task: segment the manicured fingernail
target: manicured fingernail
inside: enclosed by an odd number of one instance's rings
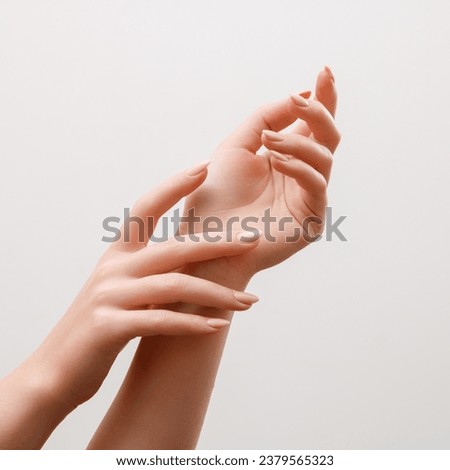
[[[259,301],[258,297],[252,294],[245,292],[238,291],[234,291],[234,297],[240,302],[246,304],[251,304],[255,303]]]
[[[187,171],[187,174],[190,176],[196,176],[204,172],[207,167],[211,162],[211,160],[204,160],[204,161],[195,167]]]
[[[335,78],[331,70],[328,66],[325,66],[324,69],[327,73],[330,79],[334,84],[335,82]]]
[[[271,141],[277,142],[285,140],[283,135],[273,131],[269,130],[263,130],[263,133],[266,138]]]
[[[223,319],[208,319],[207,322],[208,325],[213,328],[219,329],[230,325],[230,321]]]
[[[296,105],[300,107],[308,107],[309,105],[309,101],[301,96],[296,94],[290,94],[291,98]]]
[[[280,153],[275,151],[271,151],[272,156],[278,160],[284,163],[289,161],[289,158],[286,156]]]
[[[239,233],[237,237],[239,241],[247,243],[249,243],[257,241],[261,237],[262,233],[260,230],[256,230],[258,231],[247,231]]]

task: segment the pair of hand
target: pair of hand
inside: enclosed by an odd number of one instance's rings
[[[147,244],[153,232],[149,227],[174,205],[201,185],[206,178],[208,161],[188,171],[185,171],[171,178],[140,199],[130,213],[130,219],[146,221],[145,226],[130,222],[126,240],[122,229],[122,238],[112,244],[100,260],[92,274],[68,311],[30,361],[37,359],[34,369],[45,382],[44,386],[54,395],[60,397],[72,408],[94,396],[117,356],[132,338],[159,335],[201,335],[215,333],[231,323],[223,318],[212,318],[170,310],[170,305],[181,303],[237,311],[246,310],[259,299],[255,295],[231,289],[210,281],[179,272],[179,268],[191,263],[196,263],[217,258],[241,255],[255,249],[260,237],[243,231],[220,235],[221,241],[212,243],[206,238],[209,234],[200,234],[197,241],[178,236],[163,242]]]
[[[180,304],[197,305],[231,311],[246,310],[258,300],[254,295],[244,292],[245,286],[255,273],[282,261],[308,244],[310,239],[304,236],[304,220],[313,217],[315,233],[321,233],[326,202],[326,190],[331,170],[332,156],[341,138],[333,120],[337,99],[334,78],[327,67],[318,76],[314,99],[309,99],[311,93],[305,92],[260,108],[218,147],[209,166],[207,162],[168,180],[136,203],[130,216],[156,221],[186,195],[185,214],[193,210],[202,223],[207,217],[214,216],[223,222],[223,227],[233,227],[232,232],[214,233],[216,241],[212,244],[199,223],[194,230],[200,238],[194,242],[181,226],[182,237],[176,237],[165,242],[147,244],[153,232],[147,227],[144,234],[138,232],[141,226],[130,224],[130,240],[121,239],[110,246],[70,308],[37,351],[15,372],[16,376],[28,376],[27,381],[46,403],[54,399],[69,411],[93,396],[102,383],[118,354],[132,338],[158,335],[202,335],[213,334],[226,328],[231,323],[223,318],[213,318],[177,311]],[[275,220],[269,234],[262,220],[267,210]],[[242,221],[251,217],[253,229],[250,234],[241,228]],[[14,391],[14,376],[5,386]],[[299,235],[294,242],[286,242],[286,236]],[[280,133],[293,123],[297,124],[290,132]],[[262,144],[268,150],[261,155],[257,154]],[[232,217],[238,223],[230,225]]]

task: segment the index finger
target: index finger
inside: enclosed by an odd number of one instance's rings
[[[205,179],[207,174],[207,167],[210,161],[206,160],[199,165],[187,171],[182,172],[170,178],[142,197],[136,202],[129,216],[125,221],[121,229],[121,235],[119,240],[115,242],[113,246],[119,249],[130,251],[136,250],[146,246],[153,233],[159,218],[183,198],[200,186]]]
[[[219,146],[220,150],[239,148],[243,148],[254,154],[261,146],[261,132],[264,130],[280,131],[296,121],[296,116],[292,114],[289,97],[276,102],[265,105],[259,108],[252,114],[231,134]]]

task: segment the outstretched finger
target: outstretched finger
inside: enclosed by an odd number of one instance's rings
[[[120,312],[118,333],[128,339],[158,335],[172,335],[176,336],[189,335],[202,335],[215,333],[229,326],[230,321],[218,318],[210,318],[192,314],[177,312],[161,309],[150,309],[148,310]]]
[[[153,233],[159,218],[185,196],[191,193],[202,184],[207,175],[207,167],[210,161],[208,160],[191,169],[178,174],[170,178],[142,197],[137,201],[130,213],[130,216],[125,220],[121,230],[121,238],[113,245],[120,249],[132,251],[145,247]]]
[[[254,229],[249,232],[203,232],[174,237],[166,241],[152,244],[137,253],[133,253],[124,266],[125,270],[129,275],[139,277],[152,274],[165,273],[176,269],[186,264],[229,256],[233,256],[247,252],[255,248],[258,244],[261,234],[258,230]]]
[[[247,292],[237,291],[214,282],[186,274],[175,272],[144,277],[139,279],[128,279],[113,293],[117,298],[117,303],[122,305],[126,309],[137,308],[148,305],[163,305],[181,303],[216,308],[226,310],[248,310],[259,298]]]

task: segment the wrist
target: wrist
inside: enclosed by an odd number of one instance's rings
[[[52,367],[49,362],[43,356],[39,349],[30,357],[15,371],[19,381],[32,399],[34,403],[38,404],[41,408],[50,410],[53,415],[60,415],[62,419],[76,408],[69,400],[65,400],[62,392],[64,388],[62,374],[58,373],[56,367]]]
[[[240,291],[245,290],[253,276],[253,273],[246,269],[238,269],[225,259],[220,259],[192,264],[186,267],[185,272],[190,275],[211,281],[232,289]]]
[[[0,413],[2,417],[2,427],[0,431],[0,449],[40,449],[55,428],[72,409],[62,403],[49,387],[45,375],[41,375],[38,365],[32,361],[28,360],[7,376],[0,383],[0,393],[2,397],[0,404]]]

